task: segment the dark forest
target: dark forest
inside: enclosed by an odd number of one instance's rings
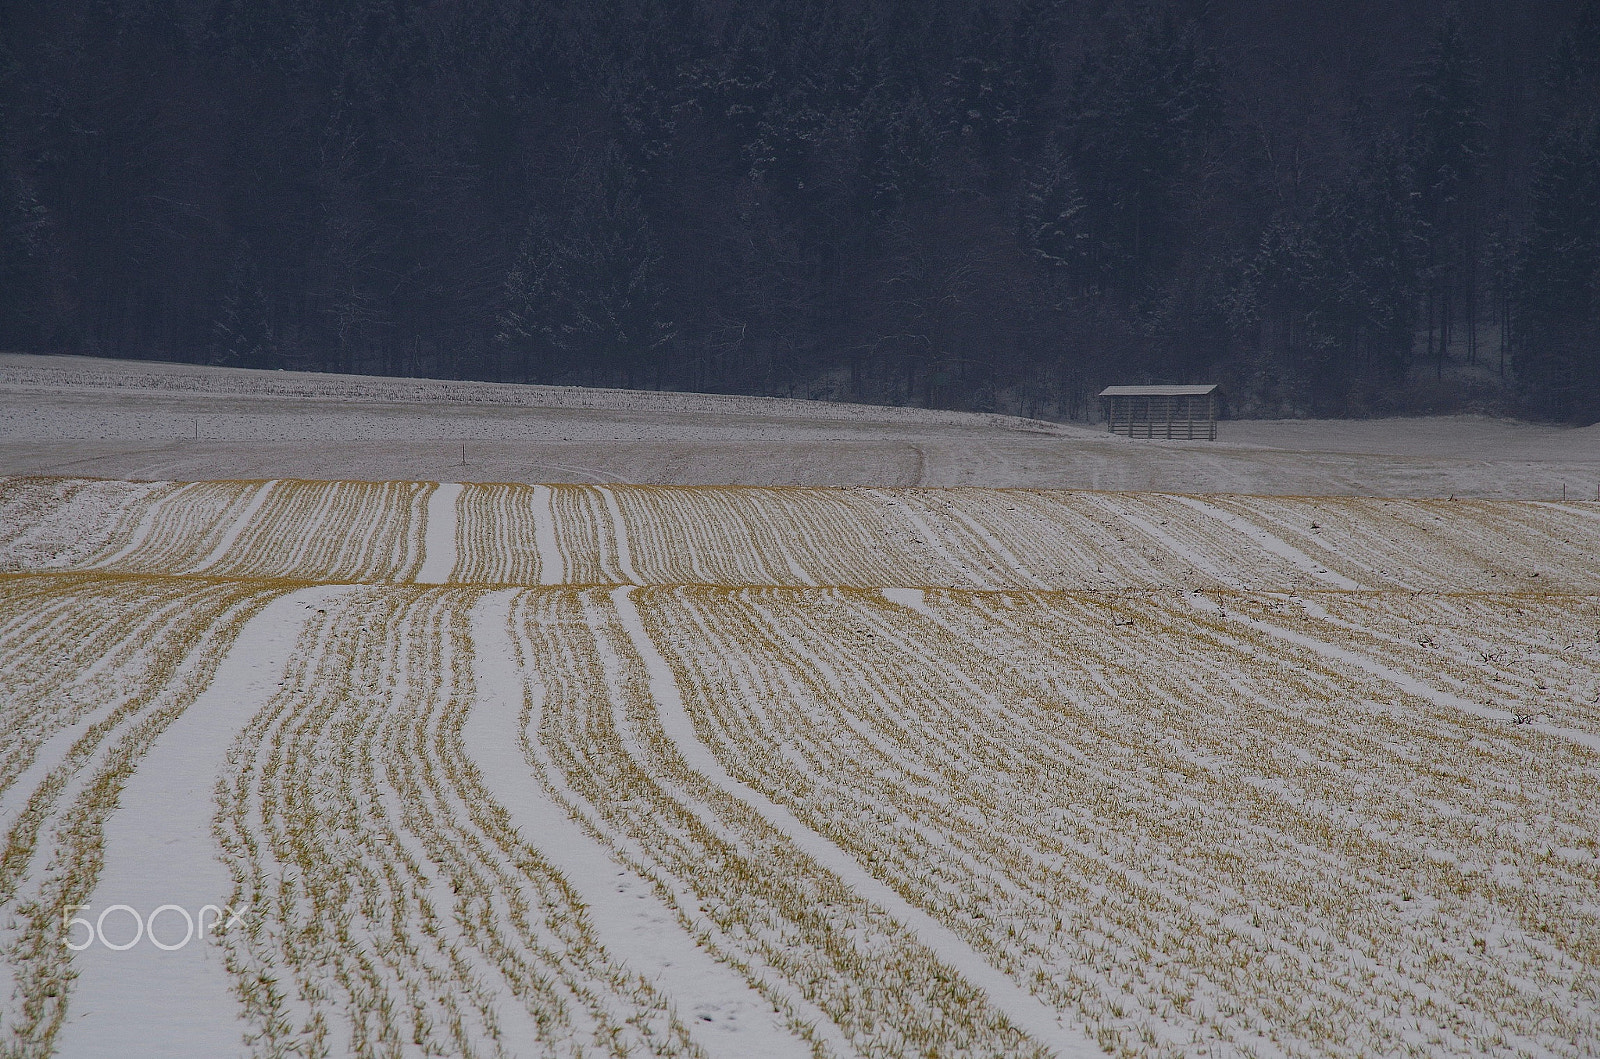
[[[255,367],[751,393],[1083,417],[1101,385],[1118,382],[1221,382],[1233,415],[1366,415],[1473,410],[1587,422],[1600,418],[1600,3],[1345,0],[1110,3],[1081,0],[776,0],[351,0],[0,0],[0,348]]]

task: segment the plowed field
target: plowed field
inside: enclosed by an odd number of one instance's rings
[[[1600,503],[1314,498],[978,489],[848,489],[273,481],[141,482],[10,477],[0,489],[0,1056],[1317,1056],[1462,1055],[1593,1056],[1600,1050]]]

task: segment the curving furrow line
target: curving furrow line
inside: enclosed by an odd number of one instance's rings
[[[0,800],[7,823],[17,810],[17,799],[29,796],[33,789],[13,790],[23,773],[53,766],[60,755],[39,754],[44,743],[83,723],[95,724],[141,693],[154,678],[151,667],[165,671],[190,645],[217,602],[234,597],[228,588],[202,586],[171,579],[99,579],[89,575],[30,577],[0,579],[0,653],[8,662],[1,682],[0,725],[9,737],[0,752]]]
[[[432,483],[397,483],[280,481],[273,485],[262,504],[228,549],[202,572],[211,577],[276,577],[335,583],[413,580],[423,564],[427,499],[434,487]]]
[[[522,592],[514,603],[512,621],[524,667],[539,689],[538,717],[530,729],[534,753],[582,820],[635,871],[655,881],[659,894],[712,952],[742,973],[821,1054],[1043,1054],[954,969],[932,955],[909,931],[802,852],[795,841],[752,808],[691,769],[664,729],[646,669],[606,592]]]
[[[1206,501],[1250,520],[1335,570],[1376,587],[1414,588],[1430,591],[1593,591],[1600,582],[1600,523],[1572,507],[1516,501],[1353,498],[1295,498],[1219,496]]]
[[[113,581],[53,577],[36,606],[70,608],[66,622],[46,614],[47,635],[21,639],[17,682],[10,685],[6,711],[25,719],[12,752],[7,754],[5,845],[0,854],[0,958],[10,985],[0,1017],[0,1056],[48,1056],[66,1013],[72,978],[67,919],[92,894],[102,863],[102,833],[125,782],[160,735],[204,690],[233,639],[251,616],[283,590],[264,583],[204,585],[161,579],[120,578]],[[29,655],[49,667],[70,659],[87,642],[104,656],[75,672],[72,684],[26,679]]]
[[[32,572],[88,569],[137,543],[144,535],[161,502],[183,488],[177,484],[24,477],[0,477],[0,572]]]
[[[230,773],[219,787],[217,829],[236,888],[234,900],[255,910],[251,925],[225,933],[228,964],[256,1037],[256,1054],[447,1055],[698,1055],[687,1034],[649,984],[630,976],[601,950],[573,892],[489,798],[461,745],[462,724],[474,698],[469,616],[477,591],[399,589],[351,594],[312,624],[299,647],[283,689],[243,732],[230,755]]]
[[[1327,596],[1297,598],[1292,606],[1279,601],[1239,600],[1234,608],[1276,626],[1294,629],[1384,665],[1508,719],[1518,717],[1530,725],[1545,722],[1600,737],[1600,602],[1583,596],[1510,594],[1429,596],[1411,594],[1380,594],[1346,598]]]
[[[1493,874],[1504,846],[1579,842],[1591,811],[1574,799],[1584,762],[1561,750],[1527,803],[1567,805],[1557,819],[1519,834],[1470,832],[1528,765],[1531,747],[1519,740],[1474,747],[1441,776],[1415,776],[1414,753],[1465,743],[1454,718],[1395,716],[1387,704],[1366,704],[1370,681],[1300,652],[1282,660],[1224,630],[1148,603],[938,593],[935,623],[850,592],[828,596],[684,590],[647,596],[646,621],[673,664],[702,734],[734,775],[768,792],[896,887],[1066,1005],[1080,1006],[1106,1039],[1149,1055],[1184,1046],[1188,1033],[1223,1036],[1239,1048],[1330,1053],[1396,1045],[1395,1019],[1415,1027],[1416,1045],[1445,1049],[1505,1040],[1568,1055],[1596,1026],[1593,915],[1577,896],[1594,884],[1583,866],[1542,863],[1536,889],[1574,897],[1569,913],[1553,914]],[[1470,959],[1474,937],[1495,939],[1495,958]],[[1326,878],[1355,879],[1345,893],[1327,893]],[[1438,850],[1463,849],[1461,864],[1438,863]],[[1331,738],[1342,760],[1315,765]]]
[[[550,517],[547,487],[509,484],[465,484],[458,501],[457,562],[452,577],[454,582],[487,585],[538,585],[553,574],[559,578],[562,564],[543,552],[541,530],[548,536]]]
[[[186,572],[202,562],[220,546],[242,518],[248,517],[252,502],[261,489],[260,483],[223,481],[186,484],[151,507],[144,519],[139,533],[115,554],[96,561],[97,568],[110,571],[155,574]]]
[[[1225,885],[1251,882],[1249,909],[1272,909],[1275,936],[1345,936],[1355,953],[1376,958],[1381,971],[1363,983],[1359,959],[1335,948],[1291,981],[1333,981],[1347,994],[1328,1030],[1345,1047],[1386,1039],[1397,1011],[1416,1021],[1429,1048],[1474,1046],[1510,1037],[1567,1055],[1595,1024],[1595,917],[1575,899],[1597,882],[1594,865],[1540,862],[1539,851],[1577,841],[1594,824],[1575,794],[1584,784],[1584,756],[1534,735],[1487,727],[1313,651],[1246,634],[1227,621],[1192,620],[1181,605],[1158,598],[1121,605],[1117,630],[1072,640],[1068,653],[1040,651],[1058,635],[1059,608],[1018,604],[1011,615],[990,599],[973,600],[984,619],[970,628],[975,642],[1010,670],[1052,678],[1040,660],[1123,653],[1134,646],[1141,661],[1120,695],[1129,716],[1160,712],[1145,736],[1183,760],[1227,771],[1200,799],[1202,806],[1247,786],[1256,793],[1231,817],[1259,828],[1262,852],[1226,858]],[[1338,899],[1308,915],[1295,910],[1303,894],[1327,887],[1317,879],[1350,878]],[[1563,806],[1532,823],[1503,800],[1511,790],[1523,804]],[[1192,851],[1238,849],[1212,817],[1206,840]],[[1555,914],[1528,898],[1527,887],[1574,901]],[[1529,861],[1514,883],[1499,871],[1510,849]],[[1162,689],[1174,672],[1199,677],[1198,687]],[[1491,961],[1476,943],[1488,937],[1504,946]],[[1528,786],[1523,774],[1539,759],[1546,761],[1538,782]],[[1006,651],[1007,629],[1022,633]],[[1229,699],[1245,708],[1227,718]]]
[[[1112,590],[1130,588],[1215,586],[1218,582],[1211,572],[1179,550],[1143,532],[1114,505],[1116,494],[1058,491],[1022,490],[993,491],[976,490],[960,494],[963,506],[1007,547],[1034,577],[1054,589]],[[1015,587],[1026,588],[1034,586],[1015,582]]]

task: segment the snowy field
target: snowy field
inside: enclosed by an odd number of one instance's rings
[[[272,481],[144,482],[15,476],[0,482],[0,654],[5,658],[0,857],[0,1039],[8,1055],[1340,1056],[1414,1054],[1593,1055],[1600,1026],[1600,504],[1000,490],[829,489]]]
[[[1422,425],[1403,452],[1362,426],[1232,424],[1250,443],[1148,445],[1027,421],[711,398],[550,391],[537,407],[498,408],[506,388],[344,379],[341,394],[246,392],[261,375],[180,369],[43,380],[62,361],[1,357],[0,511],[0,1057],[655,1056],[711,1057],[1597,1055],[1600,1045],[1600,502],[1500,495],[1592,466],[1581,431],[1468,421]],[[802,449],[789,478],[884,474],[868,488],[706,483],[694,469],[759,444]],[[1168,491],[972,487],[993,453],[1004,485],[1090,459],[1108,475],[1189,476],[1193,487]],[[438,449],[509,429],[500,484],[475,484]],[[1295,473],[1323,483],[1320,497],[1215,488]],[[538,482],[559,430],[590,481]],[[236,441],[152,436],[208,409]],[[1350,495],[1456,479],[1457,498]],[[1300,472],[1271,432],[1323,438]],[[144,474],[212,461],[267,473]],[[652,466],[692,485],[628,484]],[[433,449],[435,481],[399,465]],[[956,488],[903,488],[905,467]],[[342,459],[370,472],[311,481]],[[735,477],[780,465],[758,451]]]
[[[1100,429],[995,416],[707,395],[587,390],[219,369],[150,363],[0,354],[0,473],[181,480],[282,478],[731,485],[1024,487],[1146,491],[1531,499],[1594,499],[1600,486],[1600,426],[1576,429],[1468,417],[1358,421],[1223,421],[1218,442],[1156,442],[1108,437]]]

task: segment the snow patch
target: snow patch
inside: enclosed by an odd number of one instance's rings
[[[220,561],[248,526],[265,502],[271,491],[278,483],[274,480],[263,483],[249,504],[224,535],[211,554],[186,572],[192,574],[202,572]]]
[[[448,581],[456,563],[457,537],[457,503],[463,488],[459,483],[439,483],[428,497],[425,525],[424,561],[416,576],[417,584],[443,584]]]
[[[1284,559],[1297,568],[1333,587],[1346,590],[1361,590],[1364,586],[1349,578],[1330,570],[1326,566],[1262,528],[1235,514],[1222,510],[1193,497],[1176,496],[1178,502],[1226,525],[1254,541],[1267,551]]]
[[[187,711],[169,726],[121,791],[119,806],[104,828],[104,862],[89,909],[80,914],[92,921],[112,905],[126,904],[143,918],[169,904],[195,917],[207,906],[226,906],[233,886],[212,834],[214,784],[225,769],[227,751],[238,731],[276,692],[310,604],[320,606],[342,590],[316,586],[277,599],[247,622],[207,688]],[[146,936],[123,952],[95,943],[73,957],[77,977],[66,1022],[57,1041],[57,1053],[76,1059],[243,1055],[246,1025],[231,994],[220,948],[197,938],[166,952]],[[168,910],[155,919],[159,941],[172,946],[184,936],[184,916]],[[133,936],[132,917],[119,910],[105,920],[118,945]],[[207,930],[214,926],[214,913],[205,913]]]

